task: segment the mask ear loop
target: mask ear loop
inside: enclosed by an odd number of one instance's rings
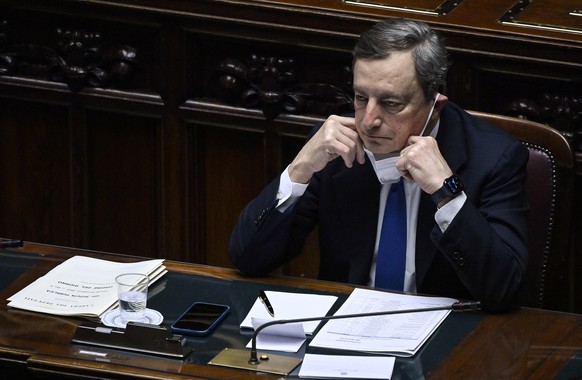
[[[420,134],[420,136],[425,136],[430,135],[430,134],[432,131],[432,129],[425,134],[426,129],[431,118],[438,99],[440,95],[440,93],[437,93],[435,97],[435,99],[433,103],[430,111],[427,118],[424,126]]]

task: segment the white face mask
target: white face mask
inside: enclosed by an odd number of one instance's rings
[[[395,156],[376,161],[374,154],[365,148],[365,152],[370,160],[380,183],[384,184],[387,183],[393,183],[398,181],[401,175],[396,166],[399,156]]]
[[[364,147],[365,152],[370,160],[379,180],[381,184],[397,182],[400,179],[401,175],[396,167],[396,163],[400,157],[399,156],[399,152],[392,153],[390,157],[377,160],[373,153]],[[437,94],[420,135],[423,136],[433,113],[436,102],[438,100],[439,94]]]

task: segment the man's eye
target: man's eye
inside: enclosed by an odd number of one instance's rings
[[[383,101],[382,103],[382,107],[387,111],[391,113],[396,113],[400,111],[404,108],[403,104],[397,102],[389,101]]]
[[[355,95],[354,99],[354,103],[356,107],[360,107],[365,106],[368,100],[366,97],[359,95]]]

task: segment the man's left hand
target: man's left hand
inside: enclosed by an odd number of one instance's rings
[[[396,164],[397,168],[404,177],[417,183],[422,190],[429,194],[432,194],[443,186],[443,181],[453,174],[450,168],[440,152],[436,141],[433,137],[409,136],[407,143],[408,145],[401,151],[399,159]]]

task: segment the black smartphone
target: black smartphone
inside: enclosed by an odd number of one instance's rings
[[[230,310],[230,306],[225,305],[201,302],[196,302],[189,307],[171,326],[172,331],[179,334],[198,336],[206,336],[227,316]]]

